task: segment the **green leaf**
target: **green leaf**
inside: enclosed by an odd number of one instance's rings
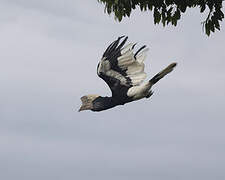
[[[187,6],[184,0],[181,0],[181,2],[180,9],[182,13],[183,11],[183,14],[186,10]]]
[[[206,7],[205,3],[204,5],[203,3],[200,10],[201,13],[204,12],[204,11]]]
[[[211,19],[210,21],[209,19],[208,24],[209,30],[213,32],[215,31],[214,25]]]
[[[174,16],[178,21],[181,17],[180,10],[178,8],[175,12]]]
[[[206,21],[205,26],[205,31],[208,36],[210,35],[210,30],[209,25]]]
[[[153,17],[155,25],[162,22],[163,26],[170,23],[175,26],[177,25],[177,21],[181,18],[181,12],[185,14],[187,7],[192,8],[196,7],[200,8],[200,12],[202,13],[209,9],[209,13],[207,18],[203,26],[205,33],[209,36],[212,31],[213,33],[216,29],[220,30],[220,21],[224,20],[223,3],[225,0],[96,0],[100,3],[103,3],[105,6],[105,13],[110,14],[113,12],[115,15],[115,19],[122,22],[122,18],[127,16],[129,17],[132,11],[138,7],[143,11],[147,11],[148,10],[153,11]]]
[[[154,19],[154,23],[157,24],[160,22],[161,18],[161,14],[160,14],[158,9],[156,8],[154,8],[154,15],[153,13]]]
[[[177,24],[177,19],[173,17],[172,20],[172,25],[176,26]]]
[[[218,20],[215,20],[214,25],[215,23],[215,28],[219,30],[220,30],[220,25]]]

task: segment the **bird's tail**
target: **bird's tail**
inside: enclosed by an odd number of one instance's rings
[[[159,80],[172,71],[173,71],[173,70],[177,63],[171,63],[170,65],[165,68],[165,69],[161,71],[152,78],[152,79],[148,82],[152,85],[158,82]]]

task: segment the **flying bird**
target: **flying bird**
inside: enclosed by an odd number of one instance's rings
[[[151,90],[152,86],[156,83],[162,78],[173,70],[177,63],[172,63],[160,72],[147,82],[143,82],[147,76],[144,70],[144,61],[146,58],[146,53],[149,49],[144,45],[134,53],[134,48],[136,44],[131,43],[124,46],[126,44],[128,37],[122,36],[110,44],[104,53],[97,67],[97,72],[98,76],[104,80],[110,88],[112,93],[112,97],[103,97],[99,95],[92,94],[81,97],[82,104],[79,111],[87,110],[96,111],[101,111],[109,109],[114,107],[118,105],[121,105],[144,98],[149,98],[153,93]]]

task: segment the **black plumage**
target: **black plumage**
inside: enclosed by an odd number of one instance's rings
[[[123,105],[129,102],[140,99],[145,97],[147,98],[152,95],[151,87],[160,79],[173,70],[177,63],[172,63],[166,68],[155,76],[149,81],[142,83],[146,77],[146,73],[144,71],[144,64],[143,62],[146,56],[146,51],[148,50],[145,45],[138,49],[134,55],[133,51],[136,44],[131,43],[125,46],[124,47],[129,37],[122,36],[110,44],[103,54],[103,56],[97,67],[97,75],[101,78],[106,82],[110,89],[112,93],[112,97],[102,97],[98,95],[88,95],[81,97],[82,105],[79,111],[85,110],[100,111],[108,109],[114,107],[118,105]],[[122,42],[119,41],[122,39]]]

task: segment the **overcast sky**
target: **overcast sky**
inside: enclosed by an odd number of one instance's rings
[[[225,180],[225,174],[225,66],[225,23],[221,23],[221,31],[208,37],[203,33],[201,23],[205,17],[199,14],[199,9],[188,10],[176,27],[169,26],[164,28],[160,25],[153,25],[152,13],[141,13],[135,10],[130,19],[126,18],[120,23],[114,21],[114,17],[104,14],[104,6],[96,1],[65,0],[0,0],[0,149],[0,178],[4,180],[91,180],[134,180],[138,179],[147,180],[151,179],[156,180]],[[109,43],[121,35],[129,35],[129,42],[138,42],[139,46],[146,44],[150,49],[146,63],[146,71],[149,79],[172,62],[178,62],[176,69],[153,87],[154,95],[149,99],[145,99],[98,113],[89,111],[78,113],[81,96],[88,94],[110,95],[110,91],[106,84],[96,75],[96,66],[103,52]]]

